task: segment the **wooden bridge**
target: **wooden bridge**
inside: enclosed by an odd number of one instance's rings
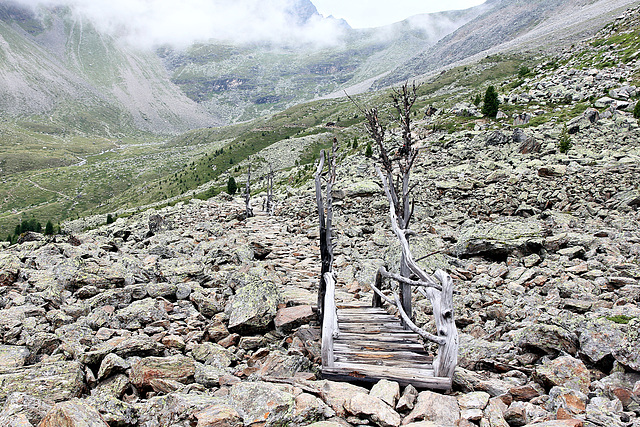
[[[356,382],[376,382],[382,379],[395,381],[404,386],[411,384],[418,389],[449,390],[452,384],[452,368],[446,375],[436,376],[437,366],[434,370],[434,358],[425,351],[423,340],[418,333],[405,329],[399,318],[391,315],[382,307],[373,307],[364,303],[351,302],[346,304],[335,303],[335,281],[325,275],[326,291],[324,305],[322,352],[322,374],[325,379]]]

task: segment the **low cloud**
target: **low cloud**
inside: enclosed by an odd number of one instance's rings
[[[69,6],[74,14],[90,20],[98,29],[141,47],[151,47],[164,44],[171,44],[178,47],[184,47],[196,42],[214,39],[238,43],[271,42],[286,44],[306,44],[327,45],[338,43],[343,33],[343,28],[337,21],[315,14],[304,20],[299,19],[300,7],[309,14],[309,5],[314,10],[312,4],[298,0],[17,0],[22,4],[38,9],[54,6]]]

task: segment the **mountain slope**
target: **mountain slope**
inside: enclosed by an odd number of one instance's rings
[[[629,5],[638,4],[638,0],[489,0],[484,6],[488,8],[484,13],[459,28],[413,58],[398,66],[388,75],[376,82],[375,87],[383,87],[421,76],[444,66],[461,61],[481,53],[494,53],[507,50],[513,51],[532,50],[553,50],[561,46],[567,46],[580,39],[594,33],[616,14]]]
[[[37,19],[30,10],[3,1],[0,5],[0,72],[3,77],[0,81],[0,108],[10,116],[47,116],[52,120],[70,124],[80,131],[116,133],[122,130],[140,130],[165,133],[174,133],[217,123],[215,119],[187,97],[170,81],[161,63],[155,55],[123,46],[111,37],[100,33],[89,23],[76,17],[68,10],[60,8],[44,11],[45,15]]]

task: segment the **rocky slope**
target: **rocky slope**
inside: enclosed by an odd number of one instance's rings
[[[2,425],[18,426],[222,426],[296,425],[337,426],[603,426],[640,427],[640,193],[637,186],[640,160],[640,126],[630,112],[636,102],[639,59],[627,56],[627,44],[599,44],[625,33],[635,41],[639,9],[633,9],[592,39],[538,66],[516,87],[502,86],[503,113],[497,121],[472,117],[475,106],[462,103],[416,122],[416,134],[424,147],[411,179],[417,184],[413,250],[427,268],[446,268],[456,280],[455,313],[461,344],[453,391],[444,395],[382,381],[371,389],[322,380],[319,371],[319,329],[313,315],[319,260],[317,221],[311,183],[301,188],[281,188],[275,216],[262,215],[259,196],[253,201],[259,216],[244,220],[241,200],[222,197],[151,210],[87,231],[51,237],[28,233],[14,246],[3,245],[0,254],[0,392]],[[386,201],[380,191],[371,160],[359,154],[341,159],[335,196],[336,263],[340,301],[371,299],[368,284],[379,266],[397,267],[400,252],[389,230]],[[467,129],[448,133],[433,130],[439,121],[464,117]],[[416,296],[416,322],[430,329],[428,302]],[[558,149],[565,127],[572,146],[564,153]]]

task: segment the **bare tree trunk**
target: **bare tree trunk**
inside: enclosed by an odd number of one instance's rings
[[[267,192],[266,211],[268,215],[273,216],[273,177],[274,177],[272,165],[269,165],[270,170],[267,176]]]
[[[253,209],[251,208],[250,199],[250,193],[251,167],[251,163],[249,163],[248,168],[247,175],[247,179],[245,187],[245,194],[246,214],[246,218],[250,218],[254,216]]]
[[[322,172],[324,167],[325,155],[324,149],[321,152],[315,176],[316,199],[318,211],[320,227],[319,226],[321,259],[321,270],[317,304],[319,321],[322,322],[324,317],[324,304],[327,285],[325,280],[326,274],[332,272],[333,255],[332,232],[333,209],[331,192],[336,176],[335,170],[336,166],[336,159],[337,141],[334,137],[332,151],[329,156],[329,162],[327,175],[326,194],[326,209],[322,191]]]

